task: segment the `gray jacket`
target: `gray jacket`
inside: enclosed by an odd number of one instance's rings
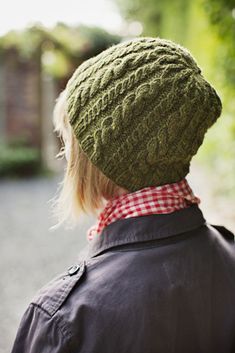
[[[119,220],[106,227],[101,235],[92,241],[84,258],[42,288],[29,305],[23,317],[11,353],[228,353],[235,352],[235,254],[234,235],[223,226],[211,226],[206,222],[198,205],[194,205],[188,208],[168,214],[151,215]]]

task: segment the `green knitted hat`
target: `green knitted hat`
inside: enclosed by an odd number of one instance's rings
[[[67,110],[70,123],[82,149],[94,165],[118,185],[132,192],[147,186],[156,186],[179,181],[188,174],[192,156],[196,153],[203,141],[205,133],[221,114],[221,101],[213,87],[203,77],[201,71],[191,54],[186,49],[171,41],[158,38],[146,37],[140,37],[112,46],[96,56],[89,59],[80,65],[69,80],[66,88]]]

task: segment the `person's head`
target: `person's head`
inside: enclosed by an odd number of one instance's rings
[[[117,185],[103,174],[88,158],[81,148],[69,122],[67,113],[66,96],[66,91],[62,91],[57,99],[54,109],[53,118],[54,130],[58,135],[63,145],[56,158],[65,158],[67,162],[63,179],[61,184],[62,188],[58,189],[59,195],[52,199],[52,207],[54,214],[58,220],[57,224],[50,229],[54,229],[63,224],[72,227],[76,224],[78,217],[81,213],[91,213],[97,216],[97,212],[104,207],[106,201],[127,192],[127,190]]]
[[[69,219],[73,213],[75,219],[78,210],[93,212],[103,207],[105,201],[125,192],[132,192],[148,186],[157,186],[180,181],[188,174],[192,157],[196,154],[209,127],[213,125],[221,113],[221,101],[213,87],[205,80],[195,60],[186,49],[171,41],[153,37],[140,37],[112,46],[96,56],[87,60],[77,68],[57,101],[54,112],[54,121],[55,129],[62,137],[66,145],[68,159],[61,194],[56,204],[57,214],[62,222]]]

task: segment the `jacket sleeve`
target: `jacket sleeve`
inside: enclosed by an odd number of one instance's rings
[[[59,322],[55,321],[53,317],[52,317],[45,311],[41,307],[31,304],[27,309],[22,318],[13,346],[11,353],[69,353],[69,338],[63,328],[63,325]]]

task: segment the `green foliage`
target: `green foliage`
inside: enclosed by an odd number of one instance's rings
[[[116,0],[119,6],[122,14],[127,20],[136,20],[141,21],[144,27],[144,31],[143,34],[156,35],[160,34],[161,28],[162,11],[161,10],[162,6],[160,1],[156,3],[156,1],[152,0],[143,0],[145,1],[137,0]]]
[[[128,20],[136,20],[140,21],[143,25],[144,30],[143,35],[164,37],[170,39],[177,41],[181,43],[187,34],[187,30],[186,32],[185,29],[187,25],[189,6],[190,2],[187,0],[167,0],[163,1],[151,0],[116,0],[124,17]]]
[[[12,31],[8,32],[5,36],[0,37],[0,54],[3,55],[6,50],[10,49],[14,49],[18,50],[22,58],[28,59],[32,57],[37,53],[39,49],[39,45],[41,38],[41,31],[40,27],[32,27],[32,28],[22,31],[23,32],[17,31]]]
[[[203,0],[202,3],[209,20],[214,33],[216,33],[219,39],[217,54],[214,58],[214,70],[220,73],[219,78],[223,100],[224,109],[223,116],[223,122],[221,119],[221,124],[217,124],[214,136],[221,142],[214,145],[213,152],[211,152],[211,161],[217,161],[217,169],[219,174],[226,179],[229,191],[234,195],[235,193],[235,122],[234,118],[235,110],[234,100],[235,90],[235,48],[234,44],[235,36],[235,0]],[[223,156],[221,158],[216,158],[216,153]],[[213,146],[213,141],[211,138],[211,143]]]
[[[216,172],[218,179],[223,182],[217,184],[217,191],[222,194],[223,193],[232,198],[235,198],[235,145],[234,132],[231,127],[232,125],[232,118],[231,114],[224,113],[218,120],[216,124],[206,133],[204,142],[200,148],[198,153],[195,158],[210,170],[210,172]]]
[[[0,177],[13,176],[31,175],[39,172],[40,168],[39,153],[38,149],[30,147],[21,146],[15,147],[17,146],[8,146],[2,143],[0,145]]]
[[[218,34],[221,39],[220,52],[219,60],[218,64],[222,67],[225,73],[226,84],[229,84],[233,87],[235,87],[235,47],[234,43],[235,39],[235,0],[203,0],[203,5],[206,12],[214,29]]]
[[[5,51],[13,49],[16,50],[22,60],[28,60],[42,57],[42,64],[44,71],[57,78],[68,76],[73,70],[74,66],[77,67],[82,62],[88,58],[97,54],[111,45],[119,42],[121,38],[120,36],[112,35],[106,31],[97,27],[88,27],[83,25],[76,27],[70,27],[62,23],[58,23],[53,29],[48,29],[39,25],[34,26],[21,31],[11,31],[4,36],[0,38],[0,56],[4,56]]]

